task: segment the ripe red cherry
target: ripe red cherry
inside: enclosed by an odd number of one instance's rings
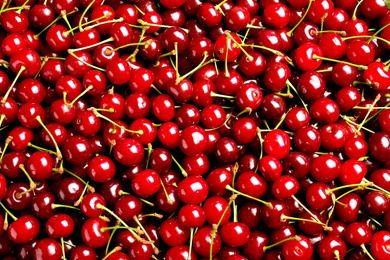
[[[130,166],[135,165],[141,162],[143,158],[144,154],[144,149],[141,143],[133,139],[127,138],[122,138],[117,141],[113,151],[116,161],[123,165]]]
[[[58,238],[70,236],[73,232],[75,226],[74,221],[69,215],[65,214],[56,214],[48,219],[46,223],[46,231],[48,235],[52,238]]]
[[[187,204],[198,204],[203,202],[207,197],[209,192],[209,188],[207,182],[200,176],[191,176],[186,178],[179,183],[177,191],[179,196],[180,200]]]
[[[238,247],[242,246],[248,242],[250,235],[250,231],[247,225],[243,223],[235,222],[226,222],[222,227],[220,233],[221,238],[223,242],[229,246],[234,247]]]
[[[145,198],[157,193],[161,186],[161,181],[160,177],[157,172],[151,169],[148,169],[143,171],[134,177],[132,181],[132,189],[134,193],[143,198]]]
[[[208,258],[210,255],[210,250],[211,242],[213,231],[211,227],[205,226],[201,228],[200,228],[194,236],[193,243],[193,247],[195,252],[201,256],[204,257]],[[222,243],[221,238],[218,232],[217,232],[214,237],[211,255],[216,255],[220,250]]]
[[[182,131],[180,135],[179,144],[182,152],[187,155],[190,156],[194,156],[199,154],[203,152],[203,151],[206,146],[206,137],[204,129],[198,126],[189,126]]]
[[[290,150],[290,139],[286,132],[285,132],[281,130],[273,130],[268,133],[265,137],[263,145],[264,145],[264,151],[269,155],[273,156],[278,159],[282,159],[286,157]]]
[[[64,143],[61,150],[65,160],[66,160],[74,165],[79,165],[86,162],[90,160],[92,156],[92,153],[90,144],[86,138],[81,136],[75,135],[76,136],[69,137]]]
[[[370,249],[371,253],[375,259],[385,259],[390,256],[390,253],[388,249],[390,237],[390,235],[388,231],[379,231],[372,236]]]
[[[298,257],[301,259],[307,259],[307,260],[311,259],[311,258],[313,254],[313,247],[309,239],[303,236],[298,236],[298,240],[290,240],[283,243],[283,245],[282,250],[284,259],[288,260],[291,259],[295,259]]]
[[[15,221],[11,223],[8,229],[8,235],[11,240],[15,243],[22,244],[24,244],[30,241],[35,238],[38,234],[40,230],[40,226],[39,222],[34,216],[30,215],[24,215]]]
[[[58,241],[52,238],[43,238],[37,242],[32,253],[33,255],[33,259],[40,260],[48,259],[59,260],[62,258],[62,254],[61,245]]]
[[[103,220],[99,218],[90,218],[86,221],[85,221],[81,229],[81,236],[85,244],[93,248],[98,248],[106,245],[110,237],[110,231],[108,230],[102,230],[102,228],[104,228],[108,227],[108,224]]]
[[[88,162],[88,175],[93,181],[98,182],[105,182],[110,180],[115,176],[116,172],[116,167],[113,161],[108,157],[103,155],[100,155],[95,157]]]
[[[314,70],[320,66],[322,61],[321,59],[314,59],[315,55],[321,57],[323,56],[322,51],[318,45],[311,43],[306,43],[298,47],[295,53],[295,62],[298,69],[302,71],[309,71]]]
[[[46,152],[40,151],[33,153],[30,157],[27,164],[27,170],[31,177],[36,180],[38,181],[42,181],[47,179],[51,176],[52,172],[53,162],[51,155]]]

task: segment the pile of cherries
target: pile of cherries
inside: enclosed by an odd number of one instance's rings
[[[5,260],[79,260],[142,260],[146,259],[191,260],[201,259],[220,260],[390,259],[390,4],[387,0],[55,0],[5,0],[0,3],[0,201],[0,257]]]

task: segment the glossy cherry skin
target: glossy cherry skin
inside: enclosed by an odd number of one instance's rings
[[[65,214],[56,214],[48,219],[46,223],[46,231],[48,235],[52,238],[57,238],[70,236],[73,232],[75,227],[75,224],[73,220],[69,215]]]
[[[274,130],[266,134],[264,141],[264,151],[269,155],[271,155],[280,160],[286,157],[290,150],[290,140],[288,136],[284,131],[280,130]]]
[[[185,228],[181,226],[179,220],[176,218],[171,218],[166,220],[161,224],[159,232],[161,236],[163,241],[168,245],[174,247],[172,246],[177,246],[184,245],[187,241],[189,238],[189,229]]]
[[[178,190],[177,190],[180,200],[187,204],[198,204],[202,202],[206,199],[209,192],[209,188],[207,183],[202,177],[198,176],[190,176],[180,182],[178,186]]]
[[[185,260],[189,258],[192,259],[197,260],[196,252],[192,251],[190,257],[189,254],[189,247],[186,245],[182,245],[184,246],[179,246],[171,247],[166,253],[165,258],[168,260]]]
[[[195,252],[201,256],[204,257],[209,257],[210,255],[210,249],[212,234],[213,232],[211,227],[205,226],[201,228],[200,228],[194,236],[193,243],[193,247]],[[222,243],[221,238],[218,232],[215,235],[213,242],[213,245],[211,253],[212,255],[216,255],[220,250]]]
[[[262,219],[266,226],[272,229],[274,229],[282,227],[288,223],[288,219],[283,219],[282,220],[281,215],[290,216],[290,211],[287,205],[283,202],[276,200],[269,200],[270,206],[266,205],[262,205]]]
[[[383,132],[377,132],[371,137],[370,138],[368,142],[369,148],[370,153],[375,160],[383,162],[389,160],[390,158],[390,134]]]
[[[50,177],[52,173],[53,161],[51,155],[46,152],[40,151],[38,151],[31,155],[28,161],[27,166],[27,170],[31,177],[36,180],[38,181],[42,181]]]
[[[132,181],[132,189],[134,193],[143,198],[145,198],[157,193],[161,186],[161,181],[160,177],[157,172],[151,169],[148,169],[143,171],[134,177]]]
[[[272,186],[272,193],[276,199],[281,200],[287,199],[288,198],[296,194],[299,190],[299,184],[297,180],[294,177],[286,175],[287,176],[282,176],[275,180],[275,181]]]
[[[261,198],[266,192],[268,187],[268,185],[264,178],[258,174],[257,174],[253,172],[245,172],[241,174],[237,177],[236,184],[236,189],[243,193],[257,198]]]
[[[365,196],[363,200],[363,208],[365,212],[366,212],[372,216],[380,216],[387,212],[390,207],[390,202],[386,195],[383,193],[379,191],[372,191],[365,195]]]
[[[317,99],[315,102],[314,101],[310,108],[310,114],[314,120],[315,120],[320,123],[326,124],[335,123],[338,119],[340,113],[340,109],[337,104],[337,103],[332,100],[328,98],[319,98],[321,99]]]
[[[344,203],[345,206],[340,206],[342,205],[336,206],[335,211],[337,215],[340,220],[346,223],[351,223],[357,220],[358,218],[358,212],[360,208],[362,203],[362,199],[357,195],[353,193],[346,195],[340,199],[340,202]]]
[[[113,161],[108,157],[103,155],[99,155],[91,159],[88,164],[88,174],[89,176],[93,181],[102,183],[110,180],[115,176],[116,172],[116,167]]]
[[[106,222],[99,218],[89,218],[83,225],[81,229],[81,235],[83,240],[86,245],[91,247],[94,248],[98,248],[103,246],[106,245],[110,237],[110,231],[108,230],[102,231],[102,228],[108,227],[108,224]]]
[[[243,223],[235,222],[226,222],[222,227],[220,233],[221,238],[223,242],[229,246],[233,247],[237,247],[242,246],[248,242],[250,235],[250,231],[247,225]]]
[[[293,240],[286,241],[283,245],[282,250],[284,259],[288,260],[291,259],[296,259],[297,256],[301,259],[311,259],[311,258],[313,254],[313,247],[309,239],[303,236],[299,236],[300,240],[299,241]]]
[[[390,256],[389,255],[390,253],[388,249],[389,241],[390,237],[388,231],[379,231],[372,236],[370,250],[372,254],[375,259],[385,259]]]
[[[81,136],[75,135],[76,136],[69,137],[64,143],[62,147],[62,153],[64,157],[64,159],[71,163],[75,165],[79,165],[86,162],[90,160],[92,156],[92,153],[90,145],[87,139],[86,138]]]
[[[40,230],[40,226],[39,222],[34,216],[30,215],[24,215],[17,220],[10,224],[8,231],[9,238],[14,242],[20,244],[24,244],[30,241],[35,238],[38,234]]]
[[[61,245],[58,241],[52,238],[44,238],[37,242],[37,243],[34,248],[33,253],[33,259],[40,260],[48,259],[59,260],[62,258],[62,254]]]
[[[34,103],[30,102],[32,103],[27,103],[23,105],[19,108],[18,115],[18,119],[21,124],[25,127],[32,129],[34,129],[40,127],[41,125],[37,119],[36,121],[36,117],[40,117],[43,122],[45,122],[46,116],[46,114],[42,106],[37,103]]]
[[[346,230],[345,239],[347,243],[354,246],[358,246],[362,244],[366,244],[369,243],[372,237],[372,233],[368,226],[366,224],[358,222],[354,222],[354,223],[349,224]]]
[[[135,165],[141,162],[143,158],[144,154],[144,150],[142,144],[139,142],[133,139],[127,138],[122,138],[117,141],[113,151],[116,161],[123,165],[130,166]]]

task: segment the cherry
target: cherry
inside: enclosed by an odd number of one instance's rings
[[[269,243],[269,237],[264,233],[260,231],[256,230],[250,233],[249,239],[247,243],[243,246],[243,251],[244,255],[250,259],[262,258],[265,254],[264,249],[265,245],[266,247]]]
[[[321,59],[315,59],[315,57],[319,57],[323,56],[323,55],[322,51],[318,45],[311,43],[307,43],[300,45],[297,49],[295,53],[295,63],[299,70],[305,71],[309,71],[314,70],[319,67],[321,63]]]
[[[390,203],[387,196],[383,193],[378,191],[372,191],[365,195],[364,199],[363,200],[363,208],[365,212],[366,212],[372,216],[380,216],[387,212],[388,208],[390,208]]]
[[[377,232],[372,236],[370,250],[371,253],[375,259],[385,259],[389,254],[389,252],[387,248],[389,237],[389,232],[387,231],[380,231],[378,232]]]
[[[265,225],[270,228],[273,229],[279,228],[284,226],[288,223],[288,219],[286,218],[281,218],[282,215],[286,216],[290,216],[290,211],[287,205],[283,202],[276,200],[269,200],[267,205],[263,205],[262,208],[262,219]]]
[[[249,228],[246,224],[237,222],[226,222],[222,227],[220,231],[220,235],[223,242],[232,247],[237,247],[245,245],[248,241],[250,237],[250,232]]]
[[[30,215],[25,215],[11,223],[8,229],[8,235],[11,240],[15,243],[22,244],[24,244],[34,239],[38,234],[40,230],[40,226],[39,222],[34,216]]]
[[[114,147],[113,151],[116,161],[123,165],[130,166],[135,165],[141,162],[143,158],[144,154],[144,150],[142,144],[136,140],[128,138],[122,138],[117,141],[115,146]]]
[[[211,255],[210,254],[214,256],[215,255],[219,252],[222,244],[221,238],[218,232],[214,234],[214,239],[212,240],[213,235],[213,230],[211,227],[205,226],[200,228],[199,228],[195,235],[194,234],[193,243],[193,248],[196,253],[203,257],[208,257]],[[212,242],[213,240],[212,249],[210,249],[211,245],[211,240]]]
[[[290,140],[286,132],[285,132],[281,130],[273,130],[268,133],[265,137],[264,142],[264,151],[269,155],[271,155],[280,160],[281,159],[285,158],[289,152],[290,148]]]
[[[177,190],[180,200],[187,204],[198,204],[204,201],[208,195],[209,189],[207,182],[201,177],[199,176],[190,176],[180,182]]]
[[[311,258],[313,254],[313,247],[310,241],[307,237],[302,236],[298,236],[297,239],[287,241],[283,243],[283,245],[282,250],[284,259],[295,259],[297,256],[301,259],[311,259]]]
[[[324,259],[333,259],[335,256],[340,258],[341,259],[345,257],[347,253],[347,248],[345,242],[341,238],[333,236],[328,236],[323,239],[320,243],[318,247],[318,251],[321,258]]]
[[[171,247],[166,253],[165,258],[168,260],[185,260],[189,258],[192,259],[197,259],[196,253],[193,251],[192,250],[190,254],[189,247],[185,245],[184,245],[182,246]]]
[[[372,237],[372,234],[368,226],[362,223],[358,222],[355,222],[348,225],[346,230],[345,237],[346,242],[350,244],[350,245],[357,246],[363,245],[369,243]]]
[[[33,258],[39,260],[47,259],[49,258],[54,260],[58,260],[62,259],[62,257],[61,244],[56,240],[52,238],[44,238],[40,240],[36,243],[36,244],[33,251]]]
[[[173,247],[174,246],[180,246],[185,244],[189,238],[189,229],[185,228],[181,226],[179,220],[176,218],[171,218],[166,220],[161,224],[160,228],[159,233],[161,236],[163,241],[168,245]]]
[[[389,154],[390,144],[390,135],[384,132],[377,132],[371,137],[370,138],[368,142],[369,150],[369,151],[371,155],[375,160],[383,162],[389,160],[390,152]]]
[[[131,260],[140,259],[151,259],[153,254],[153,249],[151,245],[150,244],[146,244],[142,242],[136,241],[134,244],[130,246],[129,251],[129,255]]]
[[[160,177],[157,172],[151,169],[148,169],[143,171],[134,177],[132,181],[132,189],[134,193],[143,198],[149,197],[150,196],[154,194],[159,190],[161,185],[161,181]]]
[[[110,231],[108,230],[102,230],[102,228],[104,228],[108,227],[108,224],[103,220],[99,218],[89,218],[89,219],[85,221],[81,229],[81,235],[83,240],[86,245],[94,248],[98,248],[103,246],[106,245],[109,239],[110,235]]]
[[[338,119],[340,113],[340,109],[337,104],[337,103],[332,100],[328,98],[320,98],[313,102],[313,103],[310,107],[310,114],[317,122],[325,124],[335,123]]]

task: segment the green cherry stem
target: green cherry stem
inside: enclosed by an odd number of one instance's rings
[[[141,135],[143,134],[143,131],[141,130],[137,131],[133,131],[121,126],[120,125],[116,123],[112,120],[105,116],[99,113],[96,109],[96,108],[93,107],[88,109],[91,110],[95,116],[103,119],[124,130],[125,131],[132,133],[135,133]]]
[[[106,72],[106,70],[96,66],[88,63],[78,57],[73,51],[74,50],[68,49],[68,54],[69,54],[75,58],[79,61],[88,66],[94,69],[104,72]]]
[[[16,216],[14,215],[5,207],[1,201],[0,200],[0,204],[1,206],[10,217],[15,221],[19,218],[14,217]]]
[[[329,61],[337,63],[341,63],[345,64],[358,68],[365,70],[367,69],[367,66],[363,65],[359,65],[348,62],[345,61],[332,59],[324,57],[319,56],[315,54],[311,57],[314,59],[320,59],[322,60]]]
[[[14,86],[17,80],[20,76],[23,71],[26,70],[26,67],[22,65],[17,74],[14,80],[11,85],[8,89],[6,93],[0,102],[1,105],[4,105]]]
[[[301,102],[305,110],[309,113],[309,111],[304,101],[300,96],[298,91],[297,90],[288,79],[286,82],[286,85],[292,89],[297,95]]]
[[[371,260],[375,260],[373,257],[366,248],[364,244],[361,244],[360,246],[367,255]]]
[[[7,147],[8,147],[10,142],[11,142],[13,138],[12,136],[8,136],[5,141],[5,143],[2,153],[0,157],[0,163],[1,163],[6,151]]]
[[[298,241],[302,240],[297,236],[293,236],[295,237],[291,237],[277,242],[273,244],[268,246],[264,246],[263,248],[263,252],[264,252],[269,249],[279,245],[287,241],[294,240]]]
[[[310,0],[308,5],[304,14],[297,24],[288,32],[287,31],[287,36],[290,37],[291,37],[294,31],[305,18],[311,6],[312,2],[316,1],[314,0]]]
[[[92,0],[89,4],[85,9],[82,14],[79,21],[79,27],[78,27],[80,32],[81,32],[85,29],[82,28],[82,21],[85,19],[83,19],[87,12],[89,10],[96,0]],[[71,32],[72,34],[74,33],[72,32]]]
[[[41,125],[48,134],[53,142],[56,150],[56,155],[59,160],[62,160],[62,154],[56,141],[51,132],[50,132],[42,121],[40,116],[37,116],[36,119]]]
[[[173,160],[180,170],[182,174],[185,178],[189,176],[188,175],[184,168],[183,168],[175,158],[172,154],[171,156],[172,160]]]

